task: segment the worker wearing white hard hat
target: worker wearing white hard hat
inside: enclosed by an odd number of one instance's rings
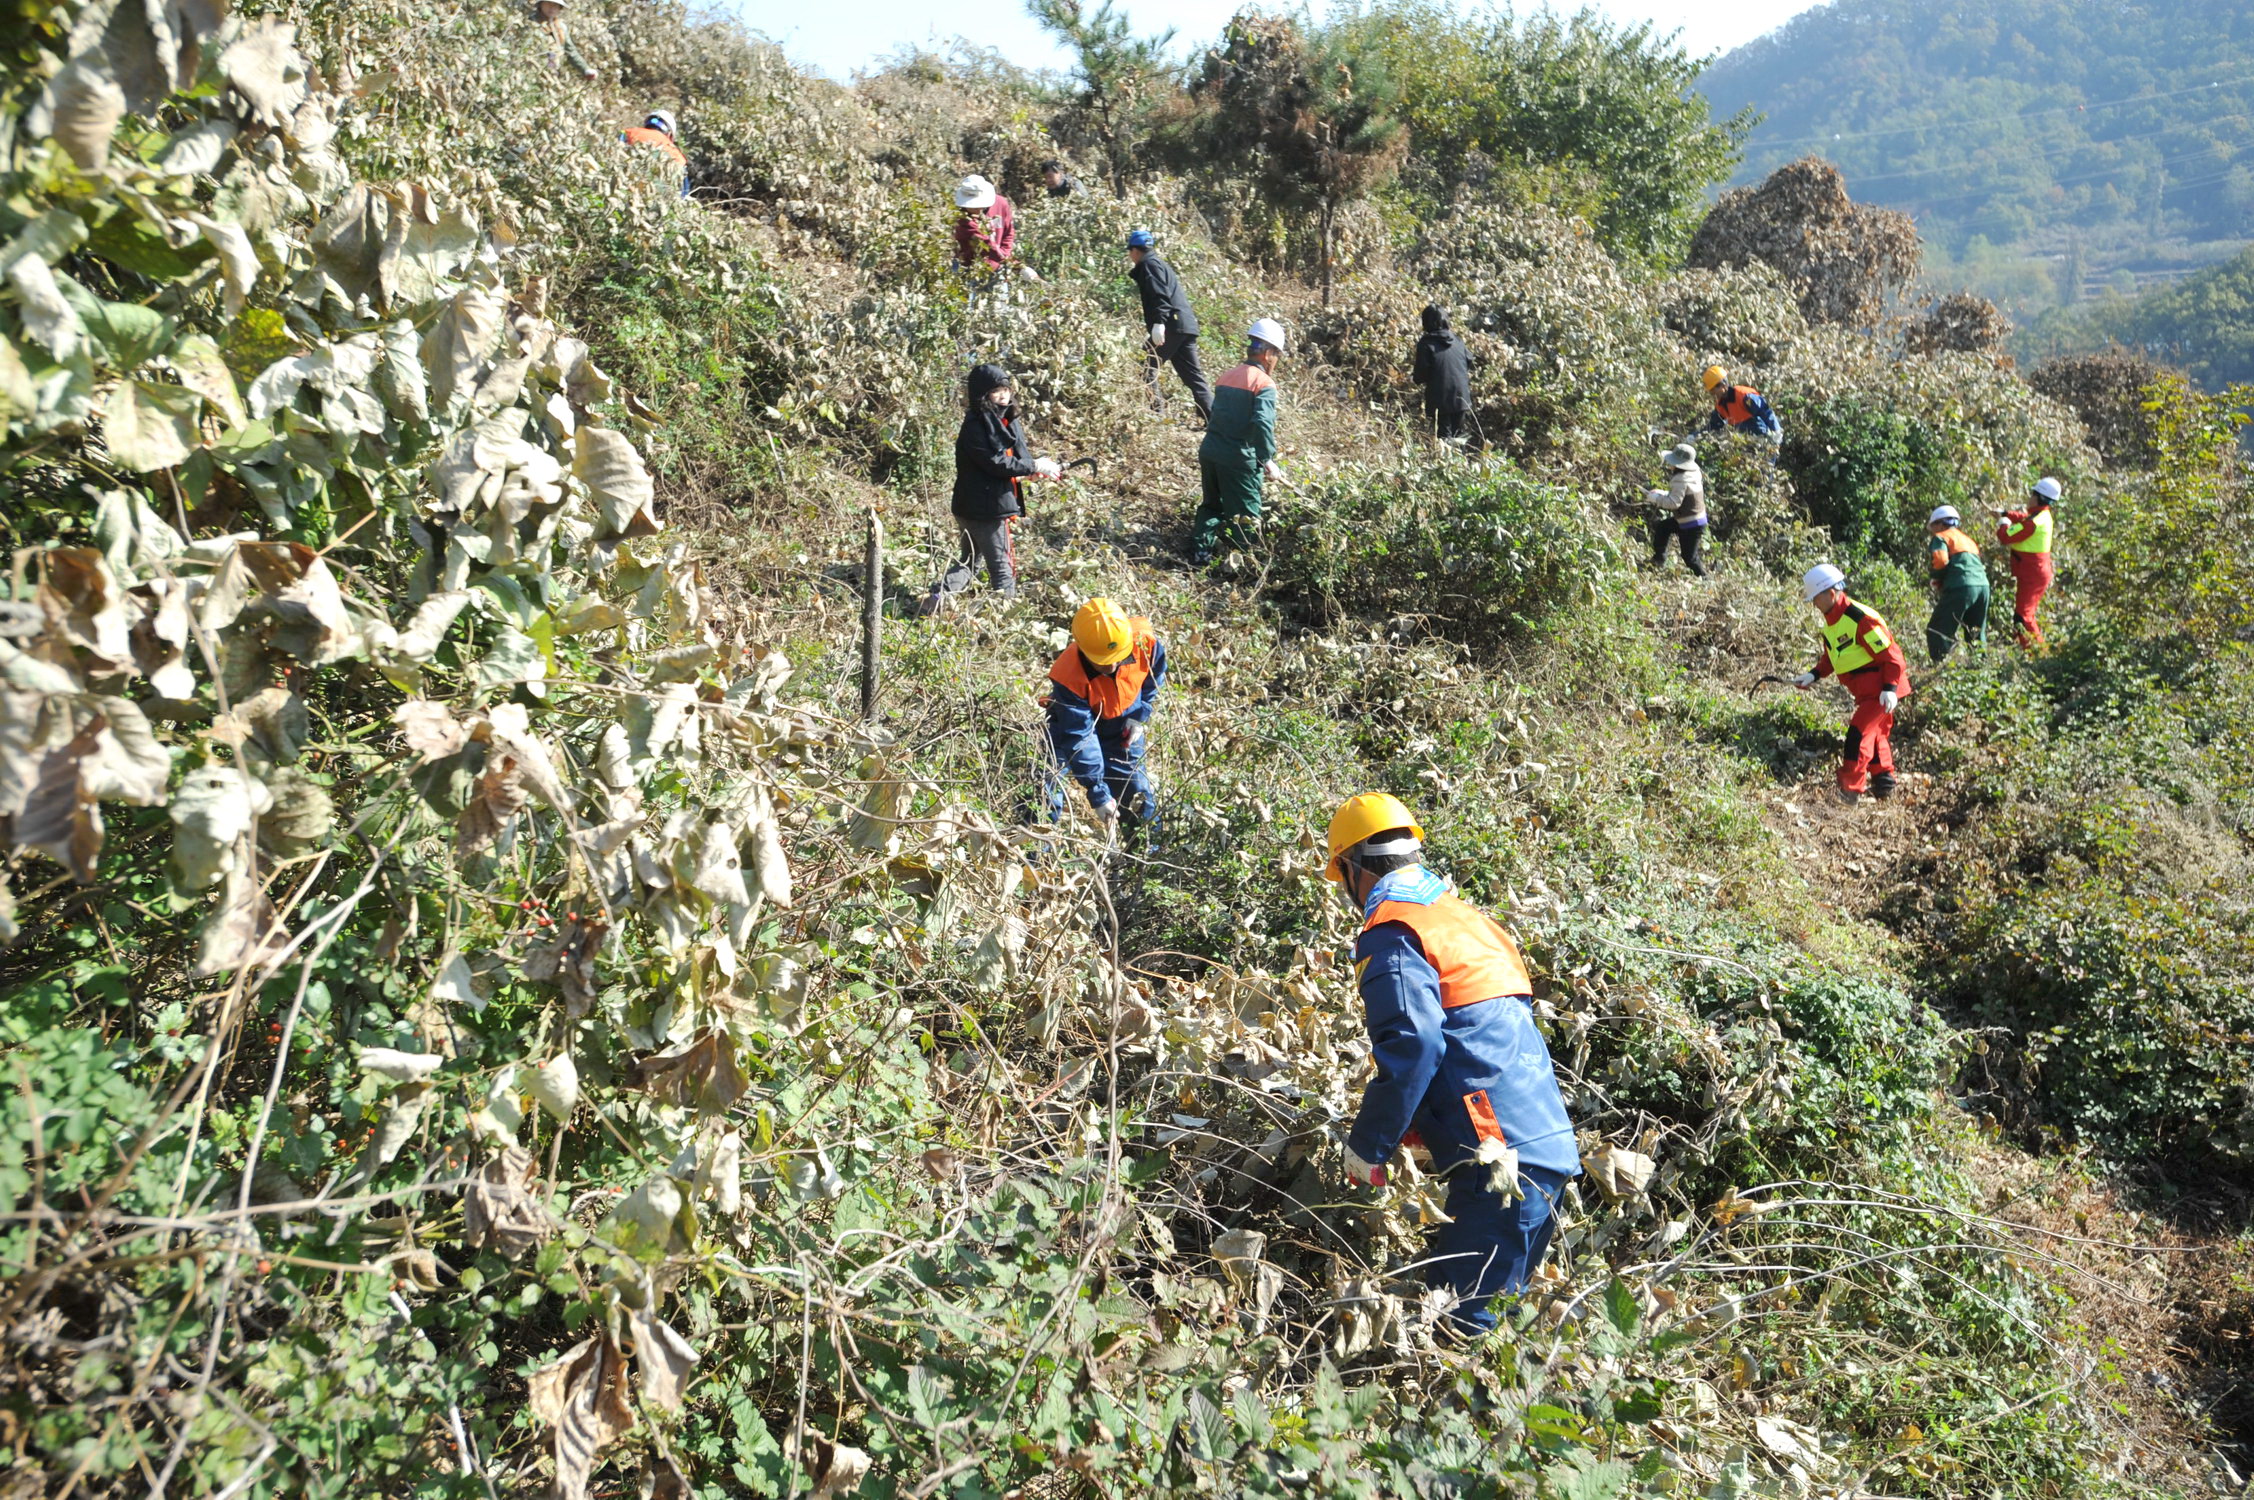
[[[1822,678],[1835,673],[1856,700],[1846,731],[1843,762],[1836,778],[1840,799],[1853,804],[1866,792],[1884,801],[1896,790],[1896,771],[1890,739],[1898,702],[1911,693],[1905,656],[1884,619],[1874,610],[1847,597],[1843,570],[1827,562],[1809,569],[1802,579],[1803,596],[1821,617],[1819,653],[1814,667],[1794,678],[1794,685],[1806,691]]]
[[[658,152],[680,170],[682,175],[681,192],[684,197],[689,194],[688,159],[677,143],[677,126],[674,116],[668,111],[657,109],[648,112],[640,125],[627,129],[622,138],[629,144]]]
[[[1934,508],[1928,519],[1930,573],[1935,605],[1926,629],[1929,658],[1937,666],[1948,658],[1961,636],[1965,643],[1977,650],[1986,644],[1986,626],[1991,600],[1989,580],[1975,540],[1960,529],[1961,515],[1954,506],[1945,504]]]
[[[1262,317],[1250,324],[1245,361],[1219,378],[1200,454],[1202,497],[1193,525],[1190,554],[1201,566],[1222,549],[1247,545],[1262,513],[1265,479],[1282,477],[1274,459],[1278,449],[1275,426],[1277,394],[1273,373],[1288,344],[1286,331],[1277,319]]]
[[[2034,483],[2023,506],[1996,512],[2002,518],[1994,533],[2010,550],[2015,587],[2014,618],[2016,633],[2021,646],[2037,647],[2045,642],[2037,617],[2038,606],[2054,580],[2052,507],[2063,498],[2063,486],[2057,478],[2046,476]]]

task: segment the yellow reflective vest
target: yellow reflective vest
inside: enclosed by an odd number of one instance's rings
[[[1835,619],[1819,626],[1831,670],[1841,676],[1869,666],[1893,644],[1889,626],[1875,611],[1849,599]]]
[[[2024,519],[1998,531],[2011,551],[2029,554],[2047,554],[2051,552],[2054,514],[2049,507],[2028,513]],[[2012,532],[2025,532],[2018,540],[2012,539]]]

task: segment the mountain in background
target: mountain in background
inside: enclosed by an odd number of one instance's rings
[[[1786,161],[1816,153],[1840,165],[1856,198],[1913,213],[1927,245],[1927,279],[1938,291],[1966,287],[1994,298],[2020,321],[2112,291],[2131,295],[2229,258],[2254,237],[2254,8],[2239,0],[2172,0],[2168,3],[2078,4],[2050,0],[1836,0],[1721,58],[1700,80],[1718,118],[1751,104],[1765,115],[1749,139],[1739,182],[1755,181]]]

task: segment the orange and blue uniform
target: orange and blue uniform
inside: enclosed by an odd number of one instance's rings
[[[1384,1164],[1413,1133],[1432,1152],[1436,1171],[1451,1174],[1445,1208],[1452,1221],[1435,1234],[1429,1280],[1458,1292],[1457,1323],[1475,1331],[1495,1325],[1487,1298],[1522,1288],[1548,1247],[1554,1202],[1580,1166],[1577,1144],[1549,1053],[1531,1010],[1531,983],[1522,954],[1507,932],[1452,892],[1447,882],[1420,866],[1380,877],[1364,902],[1365,923],[1354,948],[1375,1070],[1345,1144],[1367,1163]],[[1487,1139],[1517,1151],[1523,1197],[1511,1202],[1495,1191],[1477,1157]]]
[[[1151,720],[1167,669],[1165,648],[1145,617],[1131,620],[1135,649],[1110,675],[1092,670],[1077,646],[1068,646],[1055,660],[1049,674],[1050,692],[1043,701],[1049,745],[1055,764],[1079,783],[1098,812],[1117,804],[1123,812],[1138,817],[1154,843],[1159,832],[1159,803],[1146,771],[1141,731]],[[1049,798],[1052,818],[1063,813],[1064,788],[1052,777]]]
[[[1840,604],[1826,617],[1819,634],[1822,643],[1813,673],[1818,680],[1835,672],[1856,700],[1845,736],[1843,763],[1837,777],[1841,791],[1858,796],[1868,789],[1882,798],[1891,795],[1896,781],[1890,736],[1896,715],[1881,702],[1881,694],[1891,689],[1898,701],[1911,693],[1905,654],[1884,619],[1875,611],[1842,595]]]
[[[641,125],[627,129],[623,134],[623,139],[628,144],[658,151],[669,158],[682,172],[682,196],[689,194],[688,161],[672,134],[648,125]]]
[[[1715,391],[1715,408],[1701,432],[1714,432],[1727,428],[1738,433],[1756,435],[1774,442],[1782,439],[1781,422],[1768,401],[1754,388],[1741,385],[1727,385]]]

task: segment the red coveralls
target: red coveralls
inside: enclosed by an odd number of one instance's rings
[[[1996,528],[1996,536],[2009,547],[2015,583],[2014,617],[2019,643],[2023,646],[2043,645],[2045,639],[2037,619],[2037,607],[2054,580],[2049,506],[2038,512],[2023,508],[2006,512],[2004,522]]]
[[[1843,763],[1836,779],[1841,790],[1855,796],[1873,789],[1883,796],[1892,793],[1895,771],[1890,739],[1895,717],[1880,701],[1881,692],[1891,688],[1900,700],[1911,694],[1906,658],[1887,623],[1875,611],[1842,596],[1842,603],[1824,619],[1824,643],[1813,671],[1818,680],[1834,672],[1834,653],[1854,664],[1838,675],[1856,701],[1845,736]]]

